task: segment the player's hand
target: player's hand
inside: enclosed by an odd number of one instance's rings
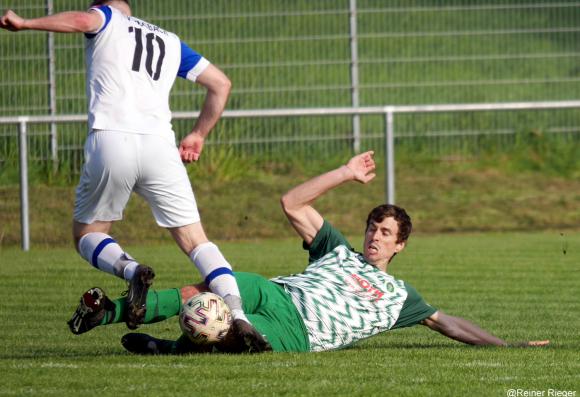
[[[540,341],[527,341],[514,343],[509,345],[509,346],[516,347],[541,347],[546,346],[550,344],[550,340],[544,340]]]
[[[19,16],[11,10],[7,10],[4,14],[0,19],[0,28],[12,31],[18,31],[24,29],[24,19]]]
[[[185,137],[180,143],[179,150],[180,156],[183,162],[188,163],[193,161],[197,161],[200,157],[203,149],[204,143],[204,137],[197,133],[193,132]]]
[[[376,167],[373,157],[375,151],[369,151],[357,155],[350,159],[346,166],[353,174],[353,179],[359,182],[363,183],[367,183],[373,179],[376,175],[374,171]]]
[[[529,341],[527,342],[527,346],[533,347],[537,347],[546,346],[550,344],[550,341],[548,340],[544,340],[540,341]]]

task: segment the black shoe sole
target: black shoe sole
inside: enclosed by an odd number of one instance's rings
[[[93,287],[87,291],[81,296],[79,305],[73,314],[73,316],[67,323],[71,332],[76,335],[79,335],[89,331],[100,324],[106,313],[106,311],[110,311],[115,309],[114,305],[108,298],[103,290],[97,287]],[[90,299],[94,301],[97,299],[102,299],[96,310],[83,316],[77,316],[78,308],[82,305],[89,307],[92,305],[85,302],[85,295],[89,295],[86,300]],[[97,295],[97,297],[90,293],[94,290]],[[76,320],[80,318],[80,324]]]
[[[126,322],[127,327],[132,330],[136,329],[143,323],[146,312],[146,299],[148,291],[153,282],[155,274],[152,268],[144,266],[139,272],[139,283],[141,284],[139,293],[134,294],[132,302],[128,302],[128,308]]]

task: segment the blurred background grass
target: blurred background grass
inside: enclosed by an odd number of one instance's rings
[[[520,164],[517,156],[493,156],[475,161],[446,161],[413,157],[407,160],[402,154],[397,161],[397,203],[407,209],[413,219],[416,233],[472,231],[502,231],[547,229],[565,232],[578,229],[580,218],[580,180],[572,169],[563,174],[549,159],[551,155],[537,158],[536,170],[529,166],[530,156],[523,156]],[[214,163],[210,160],[189,166],[192,181],[204,225],[210,237],[216,239],[243,239],[288,237],[294,235],[279,207],[279,197],[292,186],[327,169],[329,160],[316,167],[273,162],[267,172],[254,167],[250,161],[243,161],[236,157],[230,157]],[[74,201],[74,187],[58,179],[51,184],[33,183],[30,189],[31,221],[31,239],[33,245],[57,246],[70,244],[71,215]],[[359,233],[364,227],[364,219],[371,208],[385,201],[383,164],[379,160],[377,178],[368,185],[349,184],[329,193],[317,202],[317,208],[333,222],[349,233]],[[169,241],[168,233],[156,226],[146,202],[135,194],[125,213],[125,221],[116,223],[111,233],[124,243],[141,244]],[[19,191],[16,185],[0,185],[0,247],[20,244],[19,212]],[[345,153],[332,161],[333,165],[339,166],[349,156]]]

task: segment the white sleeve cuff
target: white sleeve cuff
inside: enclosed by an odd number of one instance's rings
[[[91,11],[96,11],[101,17],[102,21],[98,28],[93,31],[89,32],[85,32],[85,33],[94,34],[99,33],[105,24],[106,22],[106,17],[103,11],[97,7],[93,7],[89,9],[89,13]]]
[[[202,57],[194,67],[187,73],[186,78],[187,79],[191,81],[195,82],[200,74],[210,65],[210,63],[206,58]]]

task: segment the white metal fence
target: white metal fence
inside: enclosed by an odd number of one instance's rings
[[[235,84],[228,107],[232,110],[249,109],[380,106],[385,103],[399,106],[423,103],[478,103],[576,100],[580,95],[580,49],[580,1],[496,0],[387,0],[257,0],[242,2],[235,0],[180,0],[152,1],[133,0],[134,13],[176,32],[188,43],[226,71]],[[1,31],[0,39],[0,116],[83,114],[86,108],[82,35],[64,35],[28,31],[15,34]],[[89,0],[4,0],[1,5],[29,17],[85,7]],[[172,95],[172,109],[183,112],[199,109],[204,93],[179,80]],[[64,153],[63,146],[75,150],[75,143],[60,142],[57,133],[69,134],[69,127],[49,124],[36,127],[50,134],[51,143],[43,157],[56,159]],[[365,123],[355,115],[337,128],[352,136],[351,146],[358,150]],[[457,126],[450,125],[439,127],[447,131]],[[1,128],[0,135],[12,132]]]
[[[223,115],[223,119],[267,118],[320,116],[327,117],[349,115],[347,116],[379,115],[383,117],[384,121],[383,143],[384,141],[385,202],[390,203],[395,203],[395,142],[395,116],[405,114],[418,114],[468,112],[480,112],[538,110],[580,109],[580,101],[562,101],[558,102],[545,102],[478,104],[456,104],[412,106],[384,106],[380,107],[285,109],[226,111]],[[26,251],[30,248],[28,204],[28,125],[38,123],[81,122],[86,122],[86,115],[69,115],[67,116],[27,116],[0,118],[0,125],[7,124],[17,125],[19,130],[19,150],[21,207],[21,227],[22,249]],[[174,113],[174,119],[189,120],[198,117],[198,112]]]

